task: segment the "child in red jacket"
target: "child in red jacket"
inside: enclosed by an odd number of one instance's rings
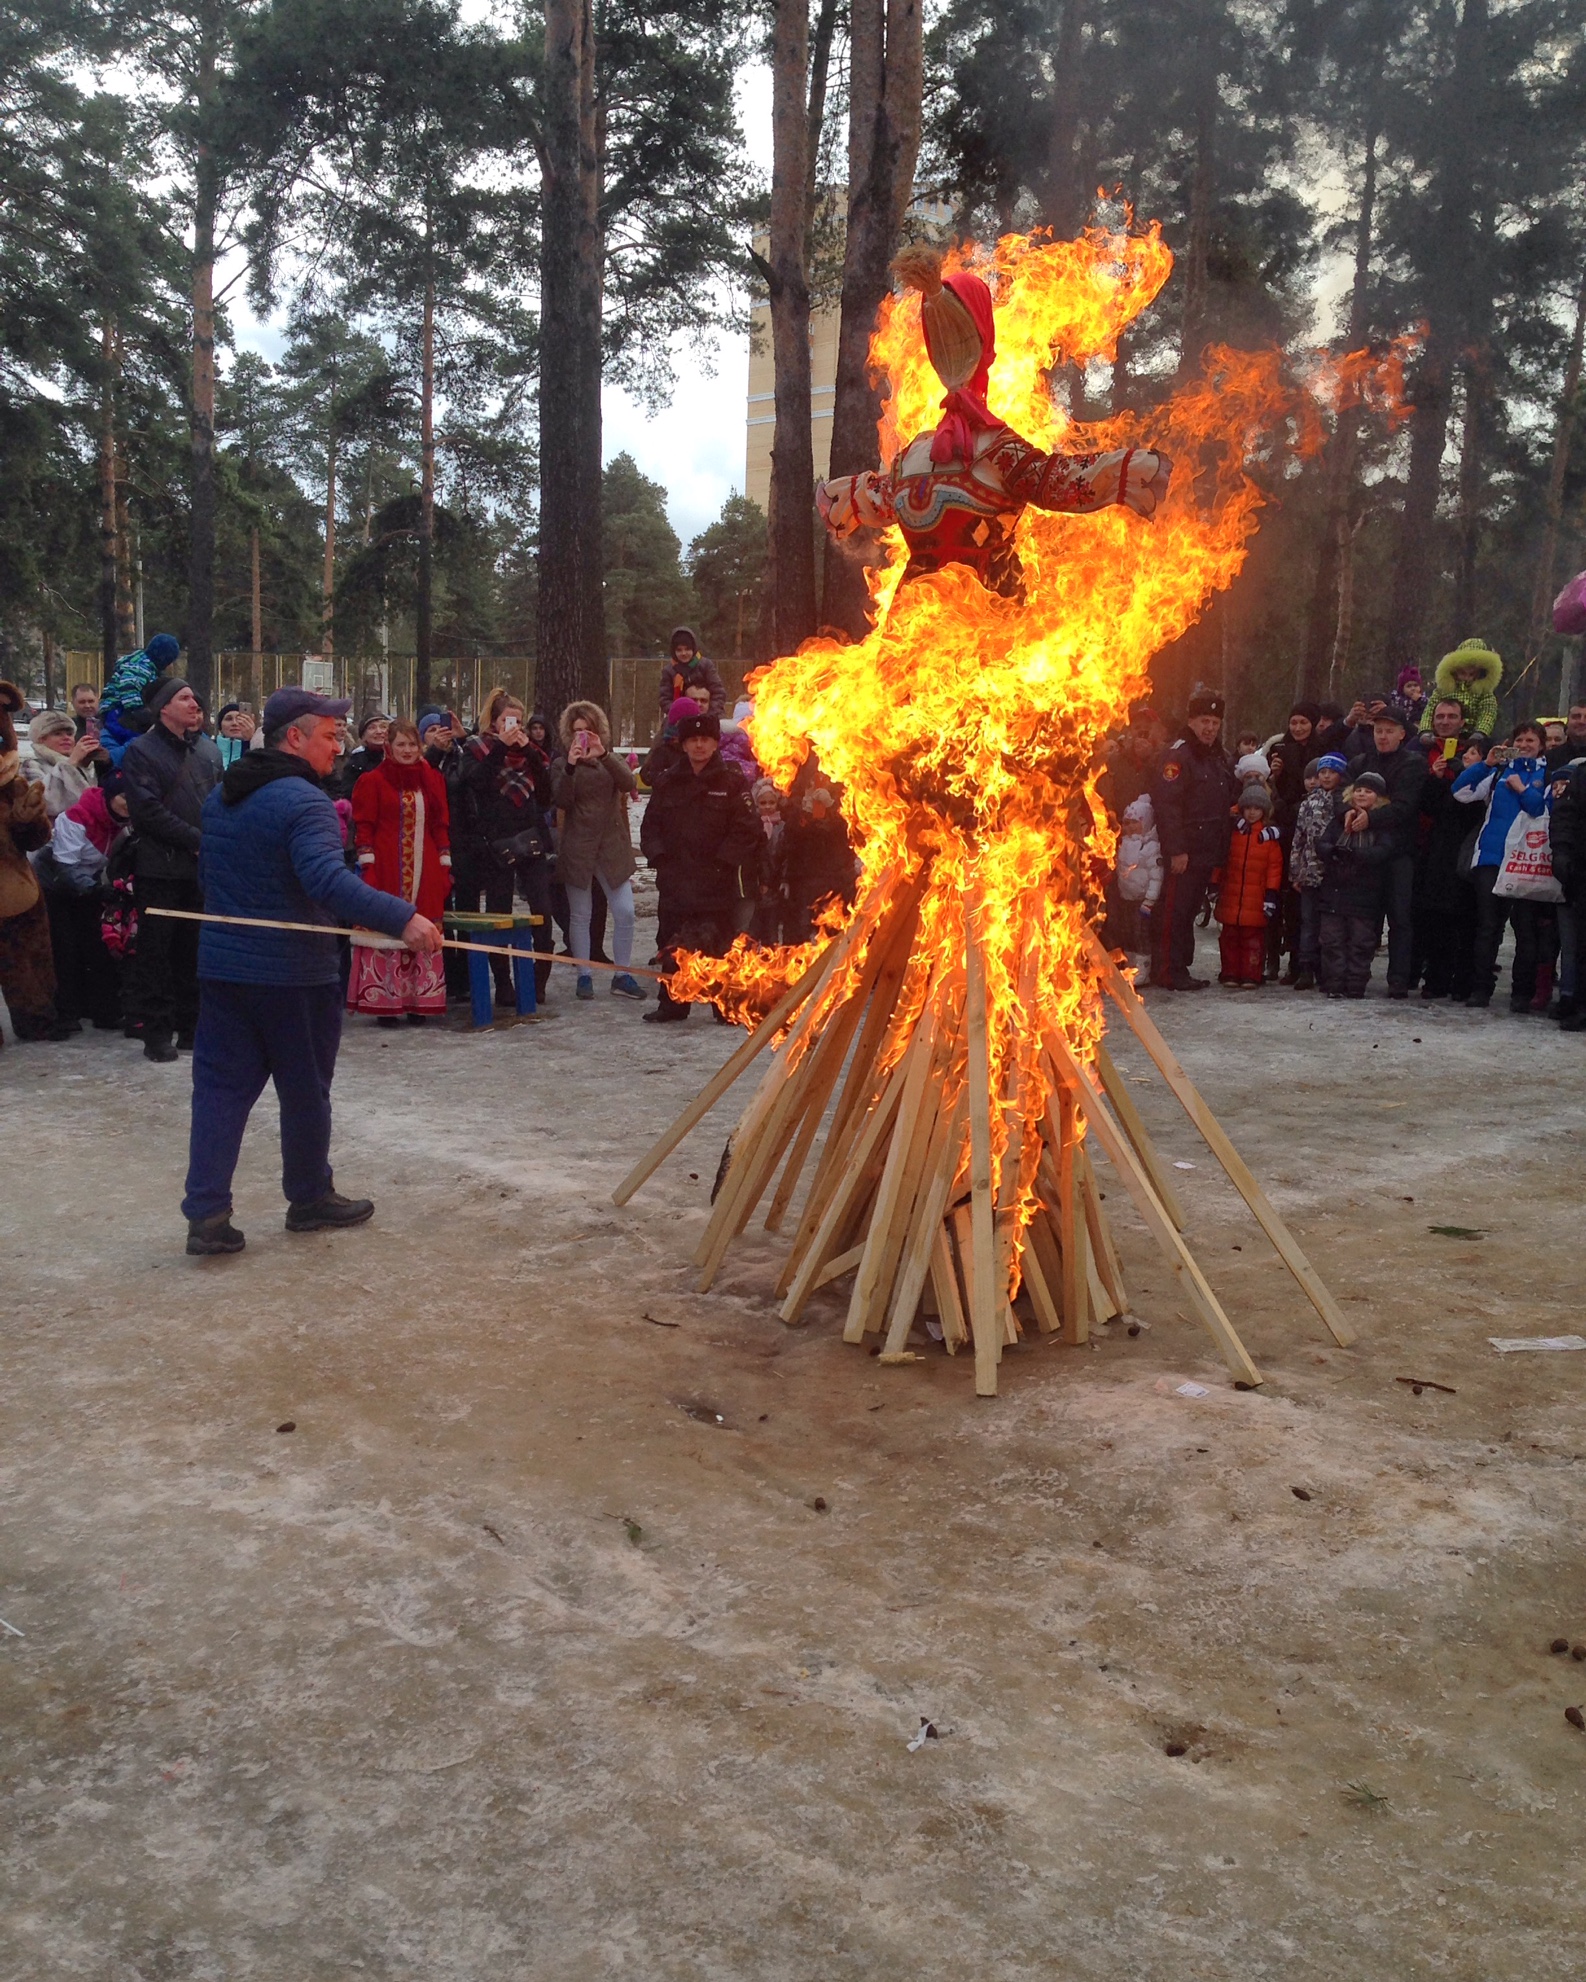
[[[1277,914],[1283,869],[1283,852],[1278,828],[1270,822],[1272,800],[1265,787],[1253,783],[1243,790],[1227,856],[1217,878],[1221,881],[1216,910],[1220,931],[1221,983],[1259,989],[1262,985],[1267,926]]]

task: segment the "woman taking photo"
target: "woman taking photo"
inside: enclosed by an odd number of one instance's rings
[[[645,994],[629,972],[636,914],[631,879],[636,867],[628,821],[628,802],[637,780],[626,762],[612,751],[609,723],[604,711],[592,702],[575,701],[564,710],[558,725],[565,755],[558,766],[553,801],[563,816],[557,854],[558,875],[568,894],[568,939],[573,956],[588,959],[594,882],[598,877],[612,915],[614,957],[620,973],[611,980],[611,994],[643,1001]],[[582,1000],[594,997],[592,974],[581,970],[577,980],[577,996]]]
[[[542,1001],[550,973],[553,942],[549,831],[545,814],[551,802],[550,767],[546,753],[529,737],[523,704],[500,687],[489,695],[481,716],[480,733],[464,745],[466,759],[459,782],[465,805],[470,870],[483,892],[486,911],[501,914],[512,912],[515,891],[520,891],[530,910],[541,918],[533,930],[532,947],[543,956],[535,965],[536,998]],[[515,1004],[509,959],[504,952],[500,962],[492,961],[498,1006]]]
[[[393,720],[381,760],[356,780],[351,801],[359,874],[367,884],[412,903],[418,913],[439,923],[451,888],[449,809],[444,778],[423,759],[418,728],[406,720]],[[402,947],[376,947],[354,936],[347,994],[348,1010],[376,1017],[382,1025],[423,1024],[427,1016],[445,1014],[446,998],[442,952],[423,956]]]

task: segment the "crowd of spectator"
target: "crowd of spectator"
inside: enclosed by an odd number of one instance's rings
[[[1198,689],[1174,741],[1151,708],[1141,707],[1110,751],[1100,787],[1119,826],[1118,854],[1108,889],[1108,934],[1115,943],[1149,958],[1149,983],[1174,993],[1208,988],[1193,972],[1196,922],[1218,921],[1221,985],[1245,991],[1276,983],[1338,999],[1364,999],[1386,935],[1385,995],[1487,1008],[1495,998],[1504,932],[1513,932],[1507,1003],[1512,1014],[1553,1018],[1567,1031],[1586,1030],[1578,954],[1586,876],[1586,700],[1496,734],[1502,658],[1474,638],[1442,657],[1428,692],[1415,668],[1402,670],[1391,690],[1362,697],[1350,708],[1299,700],[1277,735],[1241,734],[1227,747],[1222,696]]]
[[[498,687],[470,725],[449,708],[424,708],[413,723],[372,711],[340,732],[336,762],[321,781],[341,820],[346,860],[376,890],[400,897],[426,918],[531,916],[537,1000],[546,1000],[560,932],[578,1001],[594,999],[597,965],[615,998],[645,1005],[649,1022],[686,1020],[691,1007],[666,990],[679,947],[721,955],[741,933],[772,944],[808,939],[822,898],[853,895],[857,869],[836,794],[811,760],[786,797],[758,773],[739,704],[729,719],[721,679],[688,628],[678,628],[659,676],[660,729],[645,755],[617,749],[605,711],[591,701],[572,702],[554,722]],[[162,634],[119,662],[101,696],[86,684],[72,690],[70,709],[29,712],[19,690],[0,682],[0,985],[18,1040],[67,1040],[86,1024],[140,1041],[147,1058],[168,1063],[192,1047],[199,1009],[198,922],[143,910],[203,911],[205,806],[238,803],[283,771],[247,706],[227,702],[213,720],[178,673],[178,643]],[[436,956],[355,938],[343,948],[346,1008],[382,1026],[422,1025],[469,1001],[466,954]],[[640,844],[658,885],[657,997],[652,1005],[632,969],[636,922],[633,805],[647,794]],[[492,961],[497,1006],[516,1009],[512,953],[505,948]]]

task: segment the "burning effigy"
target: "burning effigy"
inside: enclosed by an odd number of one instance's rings
[[[834,537],[879,530],[887,561],[873,579],[875,625],[857,644],[817,638],[752,677],[754,755],[784,790],[813,750],[824,779],[838,784],[862,874],[851,909],[836,903],[816,942],[768,951],[741,938],[726,957],[682,956],[677,994],[712,1002],[753,1033],[615,1195],[622,1204],[761,1053],[771,1058],[729,1145],[697,1257],[703,1288],[761,1204],[770,1231],[793,1230],[777,1291],[790,1324],[819,1288],[850,1281],[846,1340],[880,1336],[883,1361],[912,1360],[911,1331],[922,1318],[950,1353],[972,1346],[977,1392],[994,1395],[1001,1352],[1030,1326],[1074,1342],[1128,1307],[1121,1256],[1098,1189],[1090,1142],[1098,1143],[1240,1384],[1262,1379],[1183,1239],[1184,1212],[1103,1042],[1108,1009],[1128,1020],[1338,1341],[1351,1339],[1337,1308],[1094,932],[1116,834],[1096,793],[1103,744],[1148,687],[1147,666],[1238,574],[1263,498],[1250,464],[1315,447],[1324,432],[1316,389],[1295,382],[1278,354],[1208,350],[1201,373],[1149,411],[1077,424],[1051,381],[1115,356],[1119,337],[1168,280],[1173,257],[1156,230],[1090,230],[1072,242],[1009,234],[990,248],[899,258],[906,289],[884,303],[870,352],[883,391],[878,470],[824,485],[819,506]]]

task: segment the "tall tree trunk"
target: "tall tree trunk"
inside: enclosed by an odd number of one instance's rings
[[[139,644],[136,635],[130,524],[126,499],[128,469],[125,456],[118,451],[116,458],[115,497],[116,563],[116,621],[118,650],[132,652]]]
[[[552,715],[586,693],[593,655],[604,674],[600,493],[600,242],[593,103],[594,44],[591,0],[547,0],[542,175],[540,458],[541,487],[538,574],[538,643],[535,700]]]
[[[1551,634],[1551,605],[1555,590],[1555,576],[1565,480],[1568,471],[1578,410],[1577,399],[1582,375],[1583,340],[1586,336],[1586,270],[1577,292],[1574,322],[1555,424],[1555,434],[1547,493],[1543,538],[1533,585],[1526,661],[1536,658]]]
[[[805,211],[806,242],[815,220],[821,192],[819,180],[821,152],[828,91],[830,60],[838,13],[837,0],[820,0],[814,28],[810,37],[808,98],[806,131],[807,187]]]
[[[250,531],[250,555],[251,571],[250,604],[251,657],[256,669],[262,652],[262,610],[260,532],[256,524]]]
[[[324,556],[322,578],[322,655],[329,661],[334,652],[334,601],[336,530],[337,473],[338,459],[335,394],[332,387],[327,443],[327,465]],[[257,560],[257,529],[254,533],[254,553]]]
[[[1353,556],[1354,534],[1352,519],[1356,460],[1363,413],[1357,401],[1341,405],[1326,457],[1322,542],[1308,616],[1307,637],[1295,685],[1296,700],[1319,693],[1324,674],[1331,680],[1330,656],[1337,645],[1339,604],[1345,563]],[[1353,278],[1345,349],[1355,352],[1365,344],[1369,323],[1369,285],[1373,249],[1379,138],[1374,104],[1366,135],[1361,190],[1355,230]]]
[[[1183,380],[1198,366],[1206,331],[1209,252],[1216,187],[1216,152],[1218,100],[1218,60],[1208,8],[1202,7],[1196,51],[1195,146],[1190,192],[1187,245],[1183,264],[1185,282],[1178,377]]]
[[[603,211],[605,135],[603,103],[597,101],[594,14],[586,8],[580,109],[579,252],[578,274],[581,411],[580,428],[583,545],[579,568],[583,592],[580,694],[604,707],[610,700],[609,658],[604,618],[603,353],[605,233]],[[559,711],[550,711],[553,730]]]
[[[815,561],[811,514],[815,473],[811,421],[810,301],[806,267],[806,221],[810,180],[807,0],[776,0],[773,34],[773,163],[767,273],[773,341],[775,418],[771,465],[777,523],[770,540],[777,651],[791,654],[816,628]]]
[[[922,0],[850,0],[850,56],[849,195],[829,473],[836,477],[876,465],[879,395],[868,373],[868,350],[880,305],[890,286],[890,263],[911,198],[921,127],[923,75]],[[826,558],[822,619],[861,638],[868,622],[868,593],[858,560],[835,556]]]
[[[187,637],[187,680],[206,705],[213,695],[213,625],[217,498],[214,455],[215,365],[214,257],[220,181],[208,133],[214,105],[219,24],[215,5],[206,4],[200,26],[195,93],[199,136],[195,147],[194,240],[192,271],[192,316],[191,497]]]
[[[1464,385],[1464,414],[1459,471],[1459,521],[1454,593],[1454,617],[1457,639],[1474,631],[1477,621],[1477,568],[1479,552],[1484,445],[1488,421],[1490,389],[1489,357],[1484,347],[1477,347],[1462,366]]]
[[[1435,576],[1435,526],[1454,377],[1471,312],[1474,210],[1470,155],[1479,141],[1485,83],[1488,0],[1465,0],[1455,34],[1454,56],[1439,119],[1445,149],[1437,177],[1436,208],[1427,236],[1428,335],[1420,368],[1411,390],[1411,457],[1398,535],[1386,647],[1389,673],[1420,661]]]
[[[1042,201],[1042,218],[1061,239],[1076,233],[1084,218],[1090,189],[1081,183],[1078,168],[1078,146],[1082,97],[1082,57],[1087,0],[1065,0],[1055,50],[1045,182]]]
[[[432,279],[425,285],[421,339],[421,502],[418,548],[414,689],[415,709],[430,700],[433,603],[433,565],[435,474],[434,411],[434,338],[435,286]]]
[[[101,390],[99,448],[100,510],[100,555],[99,610],[103,672],[107,680],[118,657],[116,605],[117,564],[116,440],[114,418],[115,341],[113,321],[108,315],[103,319],[101,336],[103,371]]]

